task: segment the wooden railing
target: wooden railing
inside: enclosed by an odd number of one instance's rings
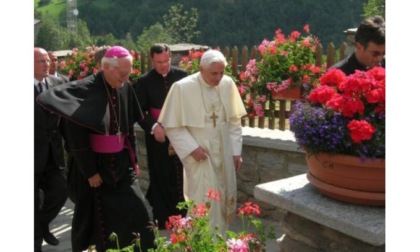
[[[267,101],[265,115],[264,117],[256,117],[251,119],[245,116],[242,120],[242,125],[244,126],[264,128],[285,130],[289,129],[288,120],[292,101],[284,100],[279,101]],[[246,45],[240,51],[236,46],[232,48],[226,47],[222,49],[223,53],[228,60],[232,62],[232,72],[239,78],[240,71],[243,71],[249,60],[255,58],[260,60],[260,55],[256,45],[250,48],[250,51]],[[344,58],[347,45],[344,42],[337,50],[332,43],[329,43],[326,49],[326,55],[323,54],[323,48],[321,44],[318,45],[316,49],[316,54],[315,65],[319,66],[326,64],[327,69],[336,62]],[[144,73],[152,68],[151,61],[146,52],[141,52],[141,72]],[[274,111],[274,115],[270,115],[270,111]],[[338,59],[336,56],[336,50],[338,55]]]

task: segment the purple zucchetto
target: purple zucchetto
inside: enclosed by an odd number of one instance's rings
[[[111,58],[123,58],[131,55],[129,51],[123,47],[119,46],[114,46],[110,48],[106,51],[104,57]]]

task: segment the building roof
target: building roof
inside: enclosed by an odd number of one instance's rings
[[[183,51],[188,51],[193,49],[195,50],[204,49],[206,50],[210,48],[209,46],[204,45],[190,44],[184,43],[181,43],[177,44],[169,45],[169,47],[172,52]]]
[[[357,28],[350,28],[343,31],[345,34],[355,34],[357,30]]]
[[[54,51],[54,54],[58,57],[63,57],[67,56],[67,55],[72,53],[72,50],[60,50],[58,51]]]

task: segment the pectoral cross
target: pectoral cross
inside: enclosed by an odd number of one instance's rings
[[[210,117],[213,121],[213,126],[215,129],[216,125],[216,120],[218,117],[215,113],[213,109],[212,114]]]

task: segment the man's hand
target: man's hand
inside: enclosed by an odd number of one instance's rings
[[[242,164],[242,160],[241,156],[233,156],[233,160],[235,168],[235,170],[237,173],[240,169]]]
[[[205,160],[209,157],[207,156],[209,155],[207,150],[200,146],[199,147],[194,150],[194,151],[190,153],[197,162],[200,162]]]
[[[94,187],[95,188],[100,186],[103,182],[99,173],[97,173],[88,179],[90,187]]]
[[[156,141],[161,142],[165,142],[165,138],[166,134],[164,128],[159,124],[157,124],[153,130],[153,134],[154,136]]]

